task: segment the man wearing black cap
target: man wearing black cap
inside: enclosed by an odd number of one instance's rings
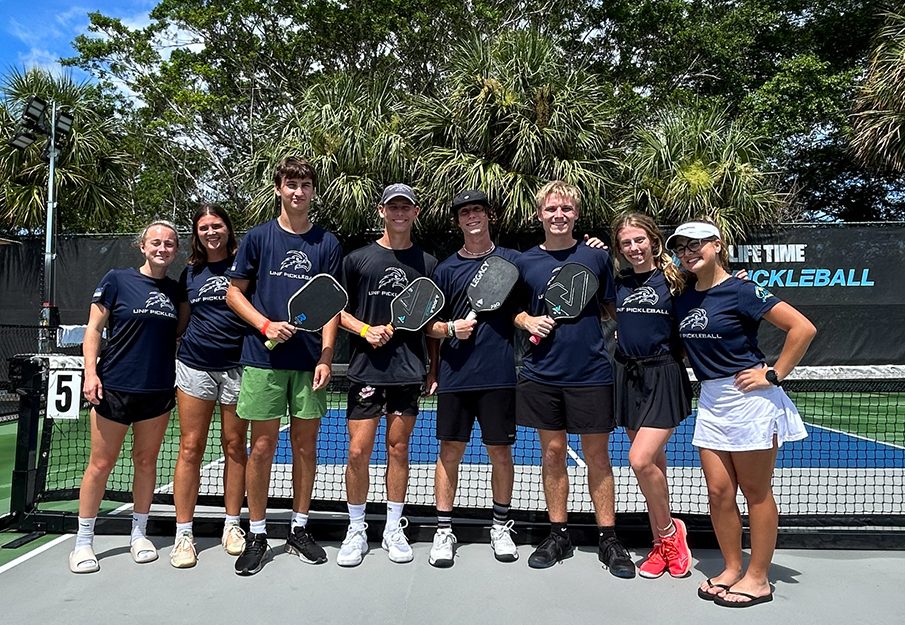
[[[382,545],[394,563],[411,562],[413,553],[403,531],[407,523],[401,518],[408,482],[408,443],[417,418],[419,400],[425,380],[427,361],[423,334],[415,332],[394,332],[389,326],[391,302],[413,279],[433,274],[438,261],[412,243],[411,231],[420,210],[414,192],[405,184],[394,184],[385,188],[377,211],[385,223],[382,238],[347,255],[343,263],[343,280],[350,299],[347,308],[341,315],[341,326],[353,334],[350,340],[349,389],[347,412],[350,439],[346,481],[350,526],[337,558],[339,566],[357,566],[367,552],[365,508],[369,487],[369,464],[381,415],[386,415],[387,465],[386,475],[387,519]]]
[[[455,537],[452,532],[451,521],[459,468],[476,418],[481,426],[482,438],[492,465],[493,523],[491,530],[491,546],[498,561],[513,562],[519,557],[510,534],[513,523],[508,518],[515,472],[510,448],[515,441],[515,387],[516,383],[512,320],[515,312],[508,303],[494,311],[481,314],[477,320],[466,320],[471,307],[465,291],[487,256],[498,255],[514,263],[519,254],[513,250],[494,246],[490,235],[491,207],[485,193],[469,189],[457,195],[452,202],[453,218],[465,237],[463,247],[440,264],[434,274],[434,280],[446,295],[446,303],[437,320],[428,325],[428,336],[446,339],[441,349],[438,385],[437,437],[440,441],[440,452],[435,471],[435,490],[438,524],[429,560],[433,566],[446,567],[453,565]]]

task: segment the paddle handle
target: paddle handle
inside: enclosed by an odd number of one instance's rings
[[[272,350],[280,343],[274,339],[269,339],[265,342],[265,346],[268,350]]]
[[[394,329],[391,323],[387,323],[389,324],[386,324],[386,327],[390,329],[391,332],[395,330]],[[377,348],[381,346],[377,345],[372,345],[372,347],[376,349]]]
[[[543,337],[539,335],[531,335],[529,339],[531,343],[535,344],[533,345],[538,345],[541,341]]]
[[[465,320],[467,321],[471,321],[477,318],[477,312],[473,309],[466,315]]]

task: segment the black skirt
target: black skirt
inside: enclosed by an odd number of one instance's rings
[[[616,421],[619,426],[631,430],[637,430],[644,427],[663,429],[675,428],[691,414],[692,390],[685,366],[674,356],[669,354],[644,358],[631,358],[617,351],[614,364]]]

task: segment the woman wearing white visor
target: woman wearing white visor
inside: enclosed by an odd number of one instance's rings
[[[803,439],[807,435],[798,410],[780,387],[782,381],[800,361],[817,331],[806,317],[759,285],[733,277],[728,270],[728,250],[716,225],[705,219],[683,223],[666,242],[688,272],[689,286],[675,301],[680,335],[701,388],[693,444],[698,447],[708,490],[711,518],[725,563],[722,573],[700,584],[698,595],[723,607],[748,607],[773,600],[768,575],[777,536],[778,514],[771,483],[778,448],[785,442]],[[757,331],[762,318],[787,333],[784,345],[778,360],[770,368],[757,345]],[[741,542],[742,526],[736,495],[739,487],[748,504],[752,553],[747,571],[743,571]]]

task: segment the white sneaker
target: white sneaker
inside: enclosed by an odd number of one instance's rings
[[[360,529],[353,529],[350,525],[346,536],[342,543],[339,553],[336,560],[339,566],[350,567],[360,565],[364,556],[369,550],[366,533],[367,525],[365,522]]]
[[[188,531],[184,531],[176,538],[174,546],[170,554],[170,561],[172,566],[176,568],[189,568],[195,566],[197,559],[197,554],[192,533]]]
[[[458,541],[450,528],[437,529],[433,539],[433,543],[429,557],[429,563],[433,566],[440,568],[446,568],[451,567],[454,563],[454,545]]]
[[[237,556],[243,554],[245,547],[245,533],[237,522],[231,522],[224,525],[221,541],[221,546],[231,555]]]
[[[413,551],[404,533],[404,528],[408,526],[407,518],[401,518],[399,524],[396,529],[383,535],[382,548],[388,551],[388,555],[390,560],[395,563],[407,563],[413,561]]]
[[[514,521],[509,519],[504,525],[494,524],[491,528],[490,534],[491,540],[491,545],[496,559],[501,562],[515,562],[518,558],[518,553],[517,548],[511,536],[514,531],[513,529]]]

